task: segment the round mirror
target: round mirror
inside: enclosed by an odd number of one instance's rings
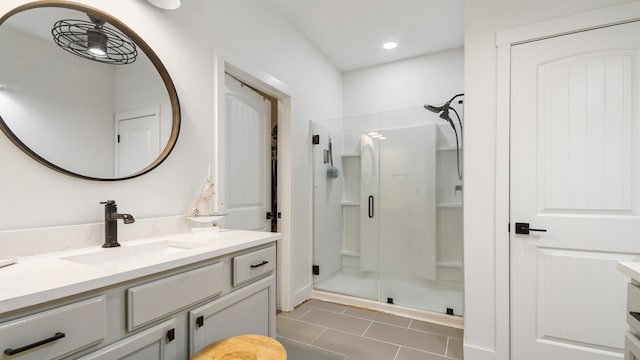
[[[47,167],[72,176],[88,179],[108,181],[132,178],[151,171],[167,157],[176,143],[180,126],[180,110],[176,90],[165,68],[157,56],[146,43],[129,28],[109,15],[92,8],[68,2],[37,2],[17,8],[0,19],[0,43],[4,52],[0,59],[0,129],[24,152]]]

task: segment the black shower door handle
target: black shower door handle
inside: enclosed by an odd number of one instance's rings
[[[369,218],[373,218],[374,216],[374,198],[372,195],[368,197],[368,216]]]

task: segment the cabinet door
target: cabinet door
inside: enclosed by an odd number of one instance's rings
[[[256,334],[275,337],[275,278],[273,274],[261,280],[248,285],[220,298],[195,309],[189,313],[189,331],[190,337],[189,344],[190,356],[207,345],[220,339],[243,334]]]
[[[176,359],[175,332],[175,318],[167,321],[141,332],[131,336],[95,352],[81,358],[81,360],[110,360],[114,359],[125,360],[171,360]]]

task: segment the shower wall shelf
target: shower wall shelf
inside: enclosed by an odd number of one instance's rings
[[[344,153],[340,155],[343,157],[359,157],[360,155],[360,153]]]
[[[341,204],[343,206],[360,206],[360,204],[359,202],[351,201],[342,201]]]
[[[437,151],[447,151],[456,150],[456,146],[454,145],[450,145],[446,146],[441,146],[437,148]],[[462,148],[459,149],[462,150]]]
[[[460,202],[443,202],[441,203],[437,203],[437,207],[440,208],[462,208],[462,203]]]
[[[451,268],[462,269],[463,267],[462,262],[458,261],[439,261],[435,264],[440,267],[446,267]]]
[[[356,251],[349,250],[343,249],[340,254],[343,256],[358,257],[360,256],[360,253]]]

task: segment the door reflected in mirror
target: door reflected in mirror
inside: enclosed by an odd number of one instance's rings
[[[47,3],[47,6],[18,8],[0,20],[0,42],[4,55],[0,59],[0,127],[13,142],[34,159],[51,168],[69,175],[96,180],[115,180],[135,177],[150,171],[163,161],[175,145],[180,125],[180,115],[177,94],[166,70],[154,52],[130,29],[108,15],[79,5]],[[91,32],[99,32],[111,37],[113,32],[119,32],[123,39],[97,38],[96,43],[116,57],[124,50],[110,47],[126,38],[131,40],[136,52],[133,62],[130,55],[125,62],[106,62],[101,50],[93,50],[91,55],[77,54],[56,44],[51,30],[59,20],[78,21]],[[76,37],[72,45],[74,51],[88,47],[92,38],[76,28],[67,29]]]

